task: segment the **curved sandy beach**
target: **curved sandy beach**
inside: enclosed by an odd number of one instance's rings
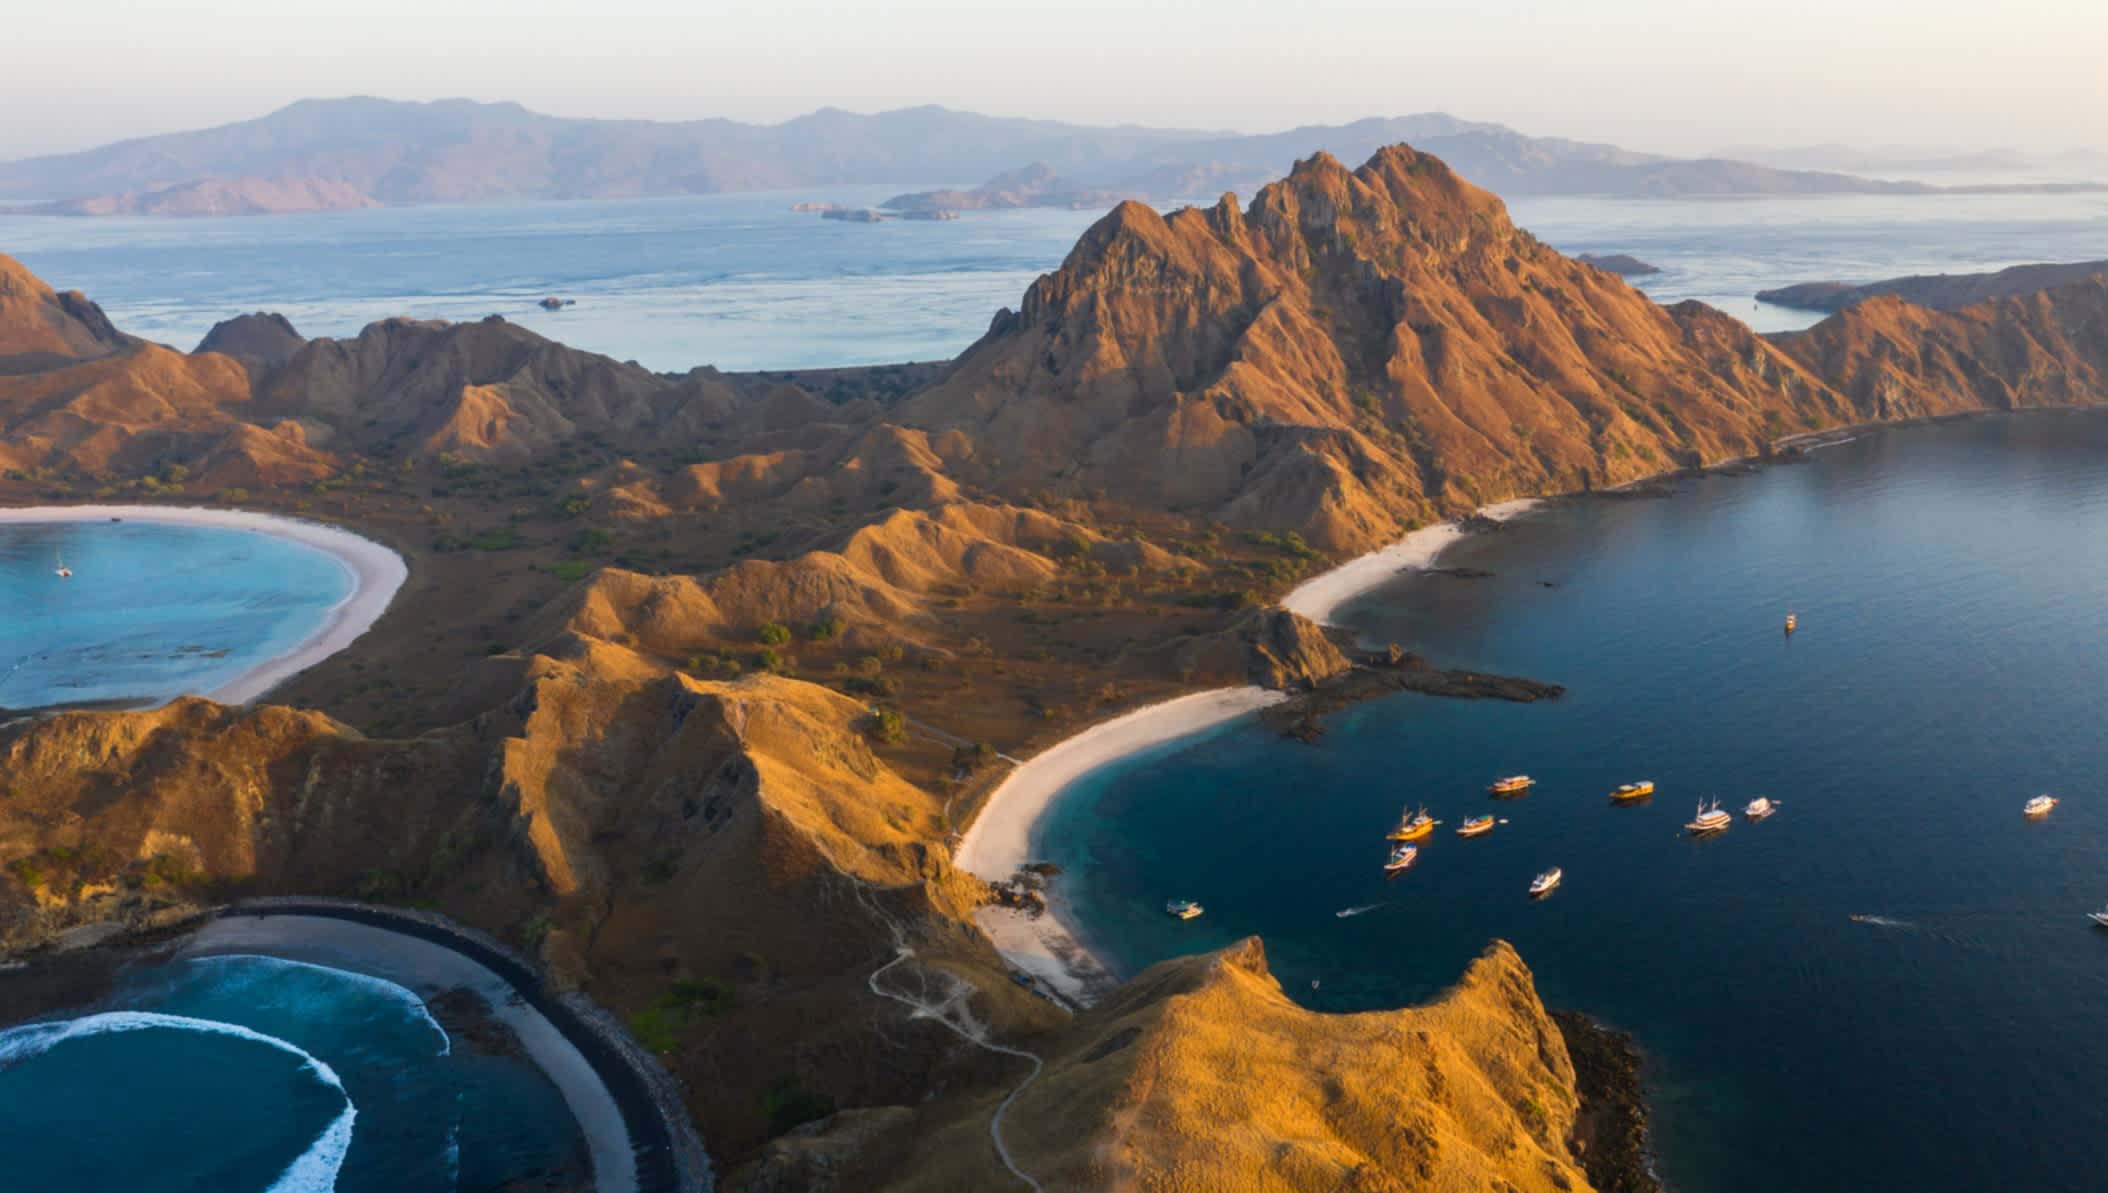
[[[0,525],[107,521],[111,519],[249,531],[297,543],[328,555],[347,571],[352,581],[349,593],[327,612],[316,630],[290,651],[263,662],[220,686],[199,694],[224,703],[238,704],[255,700],[285,680],[350,645],[377,621],[408,577],[407,564],[397,552],[350,531],[328,524],[248,511],[199,507],[173,507],[138,505],[80,505],[0,509]]]
[[[1030,844],[1033,830],[1064,788],[1087,773],[1141,749],[1196,734],[1285,699],[1283,694],[1249,686],[1200,692],[1140,708],[1091,727],[1023,762],[992,793],[954,850],[954,865],[990,882],[1006,881],[1034,858]],[[1108,967],[1085,948],[1068,922],[1057,884],[1049,891],[1048,912],[1035,918],[1009,908],[986,906],[976,913],[977,923],[1006,960],[1070,1002],[1086,1006],[1118,983]],[[1431,566],[1443,550],[1469,533],[1454,520],[1415,531],[1391,546],[1361,556],[1304,582],[1281,601],[1282,606],[1325,625],[1346,602],[1395,578],[1402,569]],[[1539,503],[1534,499],[1519,499],[1482,508],[1477,516],[1497,521],[1513,518]]]
[[[474,990],[517,1038],[523,1051],[558,1089],[586,1139],[594,1170],[594,1186],[598,1193],[636,1193],[639,1183],[630,1135],[620,1107],[591,1063],[543,1015],[520,999],[504,978],[464,954],[435,943],[377,927],[314,915],[276,914],[215,919],[199,929],[185,946],[182,955],[255,954],[323,965],[386,979],[427,998],[457,987]]]

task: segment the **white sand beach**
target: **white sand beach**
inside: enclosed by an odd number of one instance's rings
[[[317,630],[289,652],[263,662],[213,690],[199,694],[224,703],[245,703],[255,700],[290,677],[350,645],[378,620],[408,577],[404,558],[389,548],[341,528],[322,523],[248,511],[199,507],[173,507],[138,505],[81,505],[0,509],[0,525],[11,524],[124,521],[243,530],[295,542],[327,554],[347,570],[353,582],[347,595],[328,611]]]
[[[1061,742],[1021,764],[993,792],[954,852],[954,863],[963,869],[989,881],[1005,881],[1031,860],[1031,830],[1062,789],[1093,769],[1146,747],[1196,734],[1284,699],[1282,694],[1250,686],[1202,692],[1143,707],[1099,724]],[[1047,913],[1035,918],[1009,909],[985,907],[976,918],[981,927],[1004,957],[1071,1001],[1087,1005],[1116,982],[1108,969],[1082,946],[1063,919],[1057,893]]]
[[[219,918],[205,925],[184,946],[184,956],[254,954],[322,965],[386,979],[427,998],[463,986],[477,993],[516,1036],[526,1054],[558,1088],[588,1143],[598,1193],[635,1193],[638,1173],[622,1111],[590,1063],[542,1014],[516,996],[505,979],[464,954],[435,943],[382,928],[329,917],[287,914]]]
[[[1431,567],[1443,550],[1460,540],[1467,532],[1458,521],[1447,521],[1411,532],[1396,543],[1357,558],[1303,582],[1282,600],[1281,606],[1323,625],[1330,624],[1338,609],[1352,599],[1386,583],[1405,569]],[[1523,498],[1486,506],[1477,511],[1476,516],[1495,521],[1507,521],[1540,504],[1538,499]]]
[[[1253,686],[1201,692],[1144,707],[1091,727],[1020,764],[990,796],[955,850],[954,865],[987,881],[1006,881],[1033,858],[1030,839],[1035,826],[1064,788],[1087,773],[1141,749],[1198,733],[1287,698]],[[1065,917],[1058,876],[1050,886],[1047,912],[1035,918],[1009,908],[985,907],[976,914],[978,924],[1005,959],[1071,1003],[1087,1006],[1118,983],[1108,967],[1084,947]],[[1306,581],[1283,599],[1282,606],[1324,625],[1347,601],[1385,583],[1407,568],[1431,567],[1442,551],[1468,533],[1454,520],[1415,531],[1393,545],[1364,555]],[[1481,508],[1477,515],[1499,522],[1512,518],[1539,504],[1536,499],[1518,499]]]

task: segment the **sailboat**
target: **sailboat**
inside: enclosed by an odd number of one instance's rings
[[[64,562],[62,550],[57,553],[56,564],[54,573],[59,579],[71,578],[74,573]]]

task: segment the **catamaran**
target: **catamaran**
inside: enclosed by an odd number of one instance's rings
[[[1752,821],[1760,820],[1765,818],[1777,811],[1779,805],[1767,797],[1759,797],[1746,805],[1744,815]]]
[[[1558,887],[1563,880],[1563,872],[1558,866],[1536,875],[1529,887],[1529,894],[1533,897],[1543,897]]]
[[[1386,837],[1392,841],[1414,841],[1427,837],[1440,822],[1430,816],[1423,805],[1417,812],[1403,812],[1398,825]]]
[[[1489,793],[1496,796],[1515,795],[1524,793],[1534,785],[1535,780],[1527,775],[1515,775],[1498,778],[1488,786]]]
[[[1460,825],[1456,833],[1461,837],[1476,837],[1491,832],[1495,824],[1495,819],[1492,814],[1467,817]]]
[[[1399,844],[1391,850],[1384,867],[1385,873],[1398,873],[1411,866],[1417,858],[1418,847],[1408,844]]]
[[[1700,835],[1723,831],[1730,827],[1732,822],[1731,815],[1720,808],[1719,801],[1716,799],[1710,802],[1700,801],[1695,818],[1684,826],[1691,833]]]
[[[2026,802],[2023,809],[2024,815],[2030,817],[2040,817],[2045,816],[2053,810],[2059,802],[2056,798],[2049,795],[2043,794],[2032,798]]]
[[[1202,905],[1192,900],[1172,900],[1165,903],[1165,910],[1168,915],[1183,920],[1189,920],[1201,916],[1204,912]]]
[[[1623,784],[1613,790],[1610,797],[1614,802],[1628,802],[1651,797],[1655,792],[1655,783],[1651,780],[1642,780]]]

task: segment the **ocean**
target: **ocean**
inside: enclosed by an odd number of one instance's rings
[[[320,628],[330,611],[351,592],[354,577],[342,563],[316,548],[251,531],[134,521],[0,524],[0,692],[0,709],[101,701],[159,702],[181,694],[212,692],[257,664],[287,652]],[[63,579],[54,574],[61,562],[75,574]]]
[[[1057,267],[1099,212],[1056,210],[966,212],[958,221],[853,224],[789,210],[807,199],[866,207],[915,186],[838,188],[681,198],[424,207],[211,220],[0,216],[0,247],[59,288],[85,291],[126,331],[190,350],[217,321],[253,310],[280,311],[308,336],[351,336],[369,322],[396,315],[469,321],[495,313],[565,343],[663,371],[788,369],[950,359],[981,336],[998,307],[1015,307],[1032,279]],[[2108,195],[1981,196],[1719,199],[1525,199],[1510,204],[1516,222],[1564,252],[1632,253],[1664,270],[1638,284],[1662,302],[1699,298],[1769,331],[1805,326],[1819,316],[1755,303],[1757,290],[1810,280],[1869,280],[1920,272],[1964,272],[2030,262],[2108,258]],[[535,305],[548,295],[577,303],[554,313]]]
[[[582,1139],[558,1090],[528,1060],[456,1046],[415,993],[387,981],[323,966],[259,956],[212,956],[135,968],[105,1005],[85,1017],[0,1030],[0,1147],[6,1188],[217,1193],[387,1193],[531,1187],[552,1176],[578,1183],[588,1170]]]
[[[1037,851],[1054,863],[1085,937],[1124,970],[1259,934],[1289,995],[1325,1012],[1387,1007],[1429,998],[1496,936],[1517,944],[1549,1005],[1583,1010],[1634,1034],[1644,1053],[1663,1174],[1682,1193],[2098,1191],[2107,1154],[2108,936],[2085,919],[2108,900],[2108,744],[2097,719],[2108,648],[2108,413],[2049,413],[1894,429],[1814,452],[1808,462],[1678,483],[1676,495],[1564,501],[1452,549],[1439,563],[1491,576],[1408,576],[1344,609],[1343,620],[1372,643],[1397,642],[1434,660],[1568,684],[1564,699],[1529,705],[1399,695],[1349,709],[1313,747],[1241,723],[1131,758],[1079,780],[1042,823]],[[1383,836],[1404,806],[1424,803],[1444,822],[1413,869],[1386,882]],[[1696,841],[1681,830],[1703,796],[1736,810],[1759,794],[1781,801],[1775,816]],[[1487,781],[1519,771],[1540,781],[1527,799],[1489,802]],[[1611,787],[1651,777],[1660,790],[1648,805],[1611,807]],[[1460,819],[1487,810],[1505,819],[1489,837],[1455,838]],[[1553,897],[1533,904],[1524,887],[1550,865],[1567,876]],[[1199,899],[1208,914],[1185,924],[1161,913],[1167,898]],[[2043,791],[2065,801],[2042,822],[2023,818],[2021,803]]]

